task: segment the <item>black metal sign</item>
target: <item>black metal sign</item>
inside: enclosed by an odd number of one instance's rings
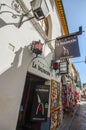
[[[66,60],[62,61],[61,61],[57,64],[59,64],[58,70],[57,68],[56,72],[58,75],[64,74],[67,74],[68,73],[69,65],[68,61]]]
[[[59,73],[62,74],[67,74],[68,72],[68,62],[66,61],[62,62],[60,62],[59,65]]]
[[[33,103],[31,113],[31,121],[45,121],[47,118],[48,111],[49,97],[49,86],[42,85],[38,85],[38,87],[37,85],[34,92]]]
[[[65,58],[69,58],[72,57],[70,58],[79,57],[80,56],[79,45],[78,44],[78,40],[77,36],[71,35],[67,36],[66,36],[59,38],[57,38],[55,42],[55,60],[57,60]]]

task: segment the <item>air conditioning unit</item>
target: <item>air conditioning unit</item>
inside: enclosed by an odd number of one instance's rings
[[[46,0],[33,0],[31,3],[32,10],[36,18],[39,20],[43,19],[49,15],[49,10],[47,5]]]

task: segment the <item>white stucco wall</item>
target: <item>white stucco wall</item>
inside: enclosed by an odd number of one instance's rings
[[[18,116],[19,109],[23,91],[25,80],[26,75],[28,67],[29,64],[33,56],[33,55],[28,49],[28,45],[34,40],[40,40],[43,42],[44,42],[43,38],[40,35],[34,28],[33,25],[29,22],[25,22],[19,29],[17,28],[13,25],[8,25],[1,28],[0,29],[0,130],[15,130]],[[60,26],[58,23],[58,19],[57,17],[54,21],[52,17],[52,24],[53,26],[52,31],[52,35],[51,39],[56,37],[56,36],[60,34]],[[1,13],[0,17],[7,22],[12,22],[14,21],[11,17],[10,15],[2,14]],[[47,45],[45,45],[44,46],[44,53],[46,53],[46,56],[49,57],[48,54],[48,49],[50,53],[50,50]],[[6,1],[8,0],[1,0],[0,3],[5,3],[9,4],[12,0]],[[51,16],[55,18],[55,16],[54,12],[50,11],[51,15]],[[10,47],[9,43],[13,45],[14,46],[14,50],[13,52],[11,45]],[[4,9],[2,10],[5,10],[5,6]],[[57,22],[55,21],[56,19],[57,21]],[[51,60],[51,59],[52,58],[48,59]],[[48,0],[47,2],[49,2]],[[57,26],[57,30],[56,28]],[[47,49],[46,47],[47,46]]]
[[[20,104],[23,90],[25,78],[27,70],[28,62],[28,56],[29,58],[30,54],[28,54],[27,48],[22,49],[24,50],[21,49],[17,52],[12,66],[3,73],[0,76],[0,129],[3,130],[15,130],[16,124],[17,122],[17,118]],[[19,53],[20,55],[21,51],[23,51],[22,60],[22,62],[20,66],[18,68],[19,57]]]
[[[31,52],[29,53],[28,47],[27,47],[31,41],[36,40],[42,39],[39,35],[34,29],[33,27],[25,24],[19,30],[14,27],[15,26],[4,27],[4,28],[0,30],[0,35],[1,35],[0,39],[1,43],[0,50],[0,60],[1,58],[0,67],[0,107],[1,105],[0,112],[0,129],[3,130],[15,130],[16,125],[17,121],[17,118],[20,105],[23,89],[25,81],[26,74],[29,62],[30,62],[32,57],[32,53]],[[9,47],[9,43],[10,43],[15,46],[15,48],[14,53]]]

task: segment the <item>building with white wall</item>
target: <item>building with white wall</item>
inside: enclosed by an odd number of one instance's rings
[[[18,28],[19,20],[20,20],[20,16],[22,13],[26,13],[31,7],[30,3],[32,0],[26,1],[28,0],[20,0],[20,5],[22,6],[18,7],[23,11],[17,12],[13,8],[12,4],[13,0],[8,0],[10,1],[4,0],[0,0],[1,9],[0,10],[0,57],[1,61],[0,62],[0,129],[3,130],[16,130],[19,115],[19,111],[22,100],[23,93],[26,79],[26,75],[34,75],[32,79],[34,81],[38,76],[38,82],[39,80],[45,84],[46,84],[48,80],[48,85],[50,84],[50,80],[53,79],[57,81],[61,80],[60,79],[59,77],[55,75],[55,71],[51,69],[51,61],[53,58],[53,54],[54,50],[55,40],[51,40],[62,35],[63,32],[63,34],[67,34],[68,32],[67,27],[66,25],[66,29],[62,22],[63,22],[60,16],[60,13],[64,11],[62,9],[61,12],[58,12],[58,2],[59,2],[59,7],[63,4],[58,1],[47,0],[46,1],[49,9],[49,13],[47,17],[46,18],[39,21],[35,18],[32,19],[25,22]],[[36,55],[30,49],[32,41],[39,41],[40,39],[43,44],[43,50],[42,55],[39,55],[39,57],[35,59],[34,58]],[[31,12],[23,19],[25,20],[31,16],[32,18],[33,12]],[[40,66],[41,70],[39,69],[38,71],[38,66]],[[63,23],[67,23],[64,17],[65,22]],[[34,69],[33,65],[34,63],[35,67]],[[43,129],[42,127],[41,125],[41,129]],[[64,14],[61,15],[64,16]]]

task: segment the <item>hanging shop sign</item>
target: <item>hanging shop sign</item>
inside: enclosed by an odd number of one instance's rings
[[[58,63],[58,70],[57,68],[56,73],[60,75],[63,74],[68,74],[68,61],[66,60],[67,61],[62,61]]]
[[[33,99],[33,103],[31,111],[31,121],[45,121],[47,119],[48,113],[49,99],[49,89],[50,87],[46,85],[47,86],[43,85],[39,85],[35,87],[35,89]]]
[[[38,57],[34,58],[28,68],[28,72],[29,72],[38,76],[48,79],[50,79],[51,74],[50,73],[50,69],[48,64],[46,60],[41,57]]]
[[[68,72],[68,61],[63,61],[65,62],[60,62],[59,65],[59,73],[62,74],[67,74]]]
[[[81,81],[79,79],[76,84],[76,87],[81,88]]]
[[[64,36],[60,38],[57,38],[55,42],[55,60],[57,60],[65,58],[70,58],[79,57],[80,55],[79,47],[78,43],[78,39],[77,36],[71,35],[67,36]]]

